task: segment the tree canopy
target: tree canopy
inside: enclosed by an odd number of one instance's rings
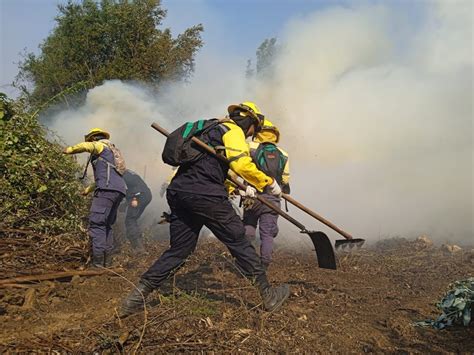
[[[255,76],[260,79],[266,79],[271,78],[273,74],[274,62],[281,48],[277,44],[277,38],[271,38],[269,39],[265,39],[259,46],[256,51],[256,63],[255,70],[252,66],[252,62],[250,58],[247,62],[246,70],[245,74],[247,78],[253,77]]]
[[[20,71],[15,82],[32,104],[43,102],[67,88],[81,82],[87,82],[87,87],[93,87],[108,79],[115,79],[144,81],[158,87],[165,80],[184,80],[193,72],[195,55],[203,43],[201,37],[203,26],[199,24],[188,29],[174,38],[169,29],[158,29],[167,13],[161,6],[160,0],[101,0],[100,2],[92,0],[83,0],[79,3],[70,0],[66,3],[58,6],[59,13],[55,19],[56,25],[52,32],[40,46],[40,53],[36,55],[32,53],[27,54],[20,66]]]
[[[278,48],[276,44],[277,40],[275,37],[270,39],[265,39],[258,48],[256,52],[257,61],[256,64],[256,71],[258,75],[263,76],[271,75],[272,67],[274,60],[278,50]]]

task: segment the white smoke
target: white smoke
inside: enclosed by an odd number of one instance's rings
[[[198,58],[196,73],[189,84],[170,84],[156,97],[136,85],[113,81],[91,90],[83,107],[75,111],[66,111],[53,118],[53,127],[69,145],[80,141],[90,128],[99,127],[109,130],[113,140],[125,154],[128,165],[142,175],[146,166],[146,179],[155,191],[171,170],[160,161],[164,139],[148,126],[155,120],[170,130],[185,121],[224,115],[228,104],[253,99],[282,132],[281,146],[290,153],[293,196],[356,236],[375,240],[381,236],[397,235],[410,237],[425,233],[441,241],[473,242],[472,107],[472,3],[468,1],[425,2],[422,23],[398,31],[407,21],[393,9],[382,6],[334,7],[292,20],[286,27],[272,78],[264,81],[249,82],[244,79],[245,57],[240,63],[218,54]],[[319,228],[320,224],[292,208],[290,212],[306,223],[309,228]],[[281,223],[286,235],[293,228]],[[338,236],[322,226],[333,238]]]

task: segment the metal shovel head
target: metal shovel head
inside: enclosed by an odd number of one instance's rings
[[[308,234],[312,241],[314,245],[315,249],[317,255],[318,265],[321,268],[331,269],[336,270],[336,259],[334,251],[330,241],[327,235],[320,231],[314,231],[310,232],[305,230],[304,233]]]
[[[348,239],[336,240],[335,243],[335,248],[338,249],[346,249],[347,247],[351,249],[355,247],[360,249],[365,242],[365,239],[359,238],[355,238],[353,239]]]

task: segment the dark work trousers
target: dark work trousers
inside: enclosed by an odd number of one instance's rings
[[[170,236],[170,246],[142,277],[151,287],[156,288],[183,264],[196,247],[200,230],[204,226],[208,227],[219,240],[225,244],[236,261],[237,265],[247,278],[260,282],[267,278],[256,251],[245,236],[245,230],[242,222],[236,213],[227,197],[208,196],[168,190],[167,195],[168,202],[171,209]]]
[[[113,245],[112,226],[116,220],[118,207],[124,196],[120,191],[104,190],[99,189],[94,192],[89,219],[89,233],[92,243],[92,249],[93,255],[103,255],[104,252],[111,252]]]
[[[127,210],[125,220],[126,233],[127,239],[131,242],[132,246],[136,245],[137,240],[141,239],[141,231],[139,226],[138,221],[145,209],[152,199],[151,194],[145,194],[138,198],[138,207],[133,207],[130,205],[131,201],[127,201]]]
[[[244,211],[243,222],[245,226],[246,235],[251,241],[255,239],[256,235],[256,229],[258,224],[261,243],[260,246],[260,254],[263,263],[270,264],[272,259],[273,245],[273,240],[277,235],[279,230],[278,227],[278,219],[279,215],[268,207],[257,201],[255,201],[252,207]],[[276,196],[267,194],[262,194],[263,197],[274,204],[275,206],[280,207],[280,198]]]

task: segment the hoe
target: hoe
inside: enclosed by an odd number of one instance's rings
[[[366,239],[359,238],[355,238],[329,221],[300,203],[287,194],[281,194],[284,199],[303,211],[335,231],[344,237],[346,239],[340,239],[335,241],[335,249],[344,249],[348,246],[351,250],[353,247],[360,248],[364,243]]]

